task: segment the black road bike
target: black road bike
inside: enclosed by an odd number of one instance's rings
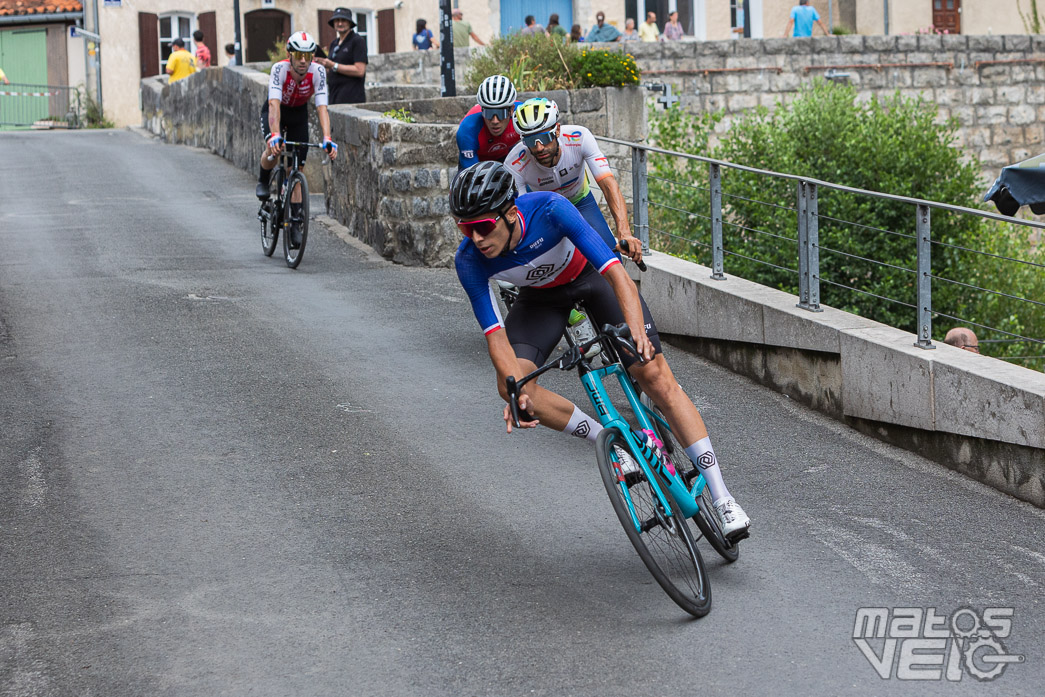
[[[309,191],[306,179],[300,168],[300,148],[313,148],[322,149],[323,145],[286,141],[280,157],[280,163],[274,168],[269,185],[269,197],[262,201],[258,213],[260,223],[263,253],[267,256],[272,256],[282,231],[285,262],[291,269],[296,268],[302,260],[308,236],[309,220]],[[299,190],[301,197],[301,214],[295,218],[292,214],[291,200],[295,190]],[[292,246],[291,227],[295,222],[300,225],[300,242],[296,247]]]

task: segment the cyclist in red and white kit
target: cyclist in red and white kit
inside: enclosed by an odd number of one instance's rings
[[[312,62],[318,45],[312,36],[302,31],[294,33],[286,44],[288,58],[273,65],[269,84],[268,99],[261,111],[261,126],[266,139],[266,149],[262,156],[256,194],[262,200],[269,198],[269,184],[272,172],[283,149],[285,139],[303,143],[309,141],[307,102],[314,96],[318,118],[323,134],[323,146],[333,161],[337,155],[337,145],[330,139],[330,121],[327,105],[328,101],[326,73],[324,67]],[[302,211],[300,189],[296,188],[291,197],[290,247],[295,249],[300,239],[300,218]],[[298,147],[299,160],[303,164],[307,156],[307,147]]]

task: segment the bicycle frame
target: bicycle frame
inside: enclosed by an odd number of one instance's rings
[[[662,458],[658,458],[655,452],[636,436],[631,425],[621,415],[610,399],[603,381],[612,376],[616,377],[634,414],[639,422],[640,429],[654,430],[654,421],[664,429],[670,429],[666,421],[643,404],[636,393],[630,376],[619,361],[600,368],[593,368],[581,362],[578,367],[581,381],[603,427],[618,429],[629,446],[632,453],[641,455],[640,465],[646,470],[646,474],[666,513],[671,511],[661,487],[661,481],[668,482],[668,493],[675,501],[686,518],[692,518],[700,511],[697,498],[706,484],[702,474],[698,474],[691,488],[687,486],[681,474],[668,470]],[[629,509],[633,507],[627,487],[622,487],[623,493],[629,504]],[[642,523],[636,519],[632,510],[633,521],[638,529]],[[660,477],[652,477],[655,471]]]

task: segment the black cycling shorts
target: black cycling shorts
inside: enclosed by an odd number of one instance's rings
[[[505,320],[507,336],[518,358],[531,361],[539,367],[544,364],[562,337],[575,302],[581,300],[597,332],[605,324],[621,325],[625,320],[616,296],[608,281],[588,264],[577,279],[564,285],[546,289],[527,287],[520,288],[518,298],[510,310]],[[657,329],[649,309],[640,295],[646,333],[656,353],[662,353]],[[624,367],[630,367],[638,360],[622,349],[619,353]]]
[[[281,133],[286,140],[294,142],[307,143],[309,139],[309,127],[307,105],[295,107],[290,107],[283,105],[280,109],[280,125]],[[262,108],[261,115],[262,131],[266,139],[272,134],[269,124],[269,104],[266,100]],[[297,149],[300,163],[304,164],[309,148],[300,145]]]

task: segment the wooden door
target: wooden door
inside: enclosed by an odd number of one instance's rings
[[[150,77],[160,74],[158,15],[152,13],[138,12],[139,34],[139,50],[141,78]]]
[[[219,54],[218,49],[220,45],[217,38],[216,27],[216,12],[212,11],[199,14],[197,18],[198,29],[203,32],[204,38],[202,43],[209,49],[211,56],[211,66],[217,66]]]
[[[961,0],[933,0],[933,25],[936,32],[945,32],[949,34],[961,34]]]

